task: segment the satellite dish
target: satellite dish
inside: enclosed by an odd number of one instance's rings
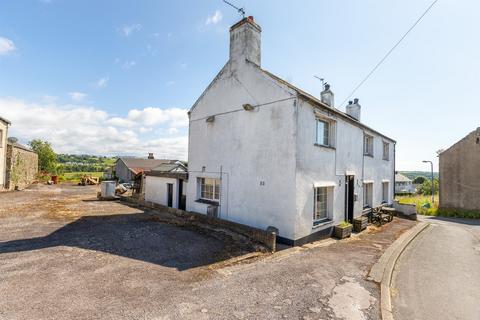
[[[18,142],[18,138],[14,137],[9,137],[8,140],[9,143],[14,144]]]

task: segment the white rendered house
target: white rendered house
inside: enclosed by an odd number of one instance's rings
[[[189,111],[189,175],[187,187],[187,210],[217,216],[221,218],[263,229],[270,227],[278,229],[279,240],[288,244],[297,245],[329,235],[334,225],[365,213],[369,208],[393,202],[394,189],[395,141],[361,123],[358,100],[349,104],[346,113],[334,108],[334,97],[327,84],[319,100],[261,68],[261,29],[251,16],[233,25],[230,31],[230,59]]]

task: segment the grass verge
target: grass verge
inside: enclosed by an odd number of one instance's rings
[[[480,211],[476,211],[457,209],[442,209],[438,208],[439,198],[437,194],[434,198],[435,202],[433,204],[431,196],[425,195],[410,195],[406,196],[398,196],[397,199],[402,204],[415,204],[417,209],[417,213],[422,215],[433,216],[439,216],[457,218],[480,219]]]

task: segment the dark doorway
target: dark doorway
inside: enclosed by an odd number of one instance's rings
[[[187,196],[183,195],[183,182],[185,182],[181,179],[179,179],[178,182],[179,185],[178,190],[178,197],[179,201],[178,205],[178,209],[182,210],[186,210],[186,197]]]
[[[351,175],[347,175],[346,177],[345,186],[345,220],[351,223],[353,223],[354,211],[354,185],[355,177]]]
[[[173,205],[173,184],[169,183],[167,183],[167,205],[168,207],[172,207]]]

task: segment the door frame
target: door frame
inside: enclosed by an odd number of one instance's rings
[[[355,176],[353,175],[346,175],[345,178],[345,221],[352,223],[353,223],[354,214],[355,194]]]
[[[169,207],[173,207],[173,183],[167,183],[167,206]]]

